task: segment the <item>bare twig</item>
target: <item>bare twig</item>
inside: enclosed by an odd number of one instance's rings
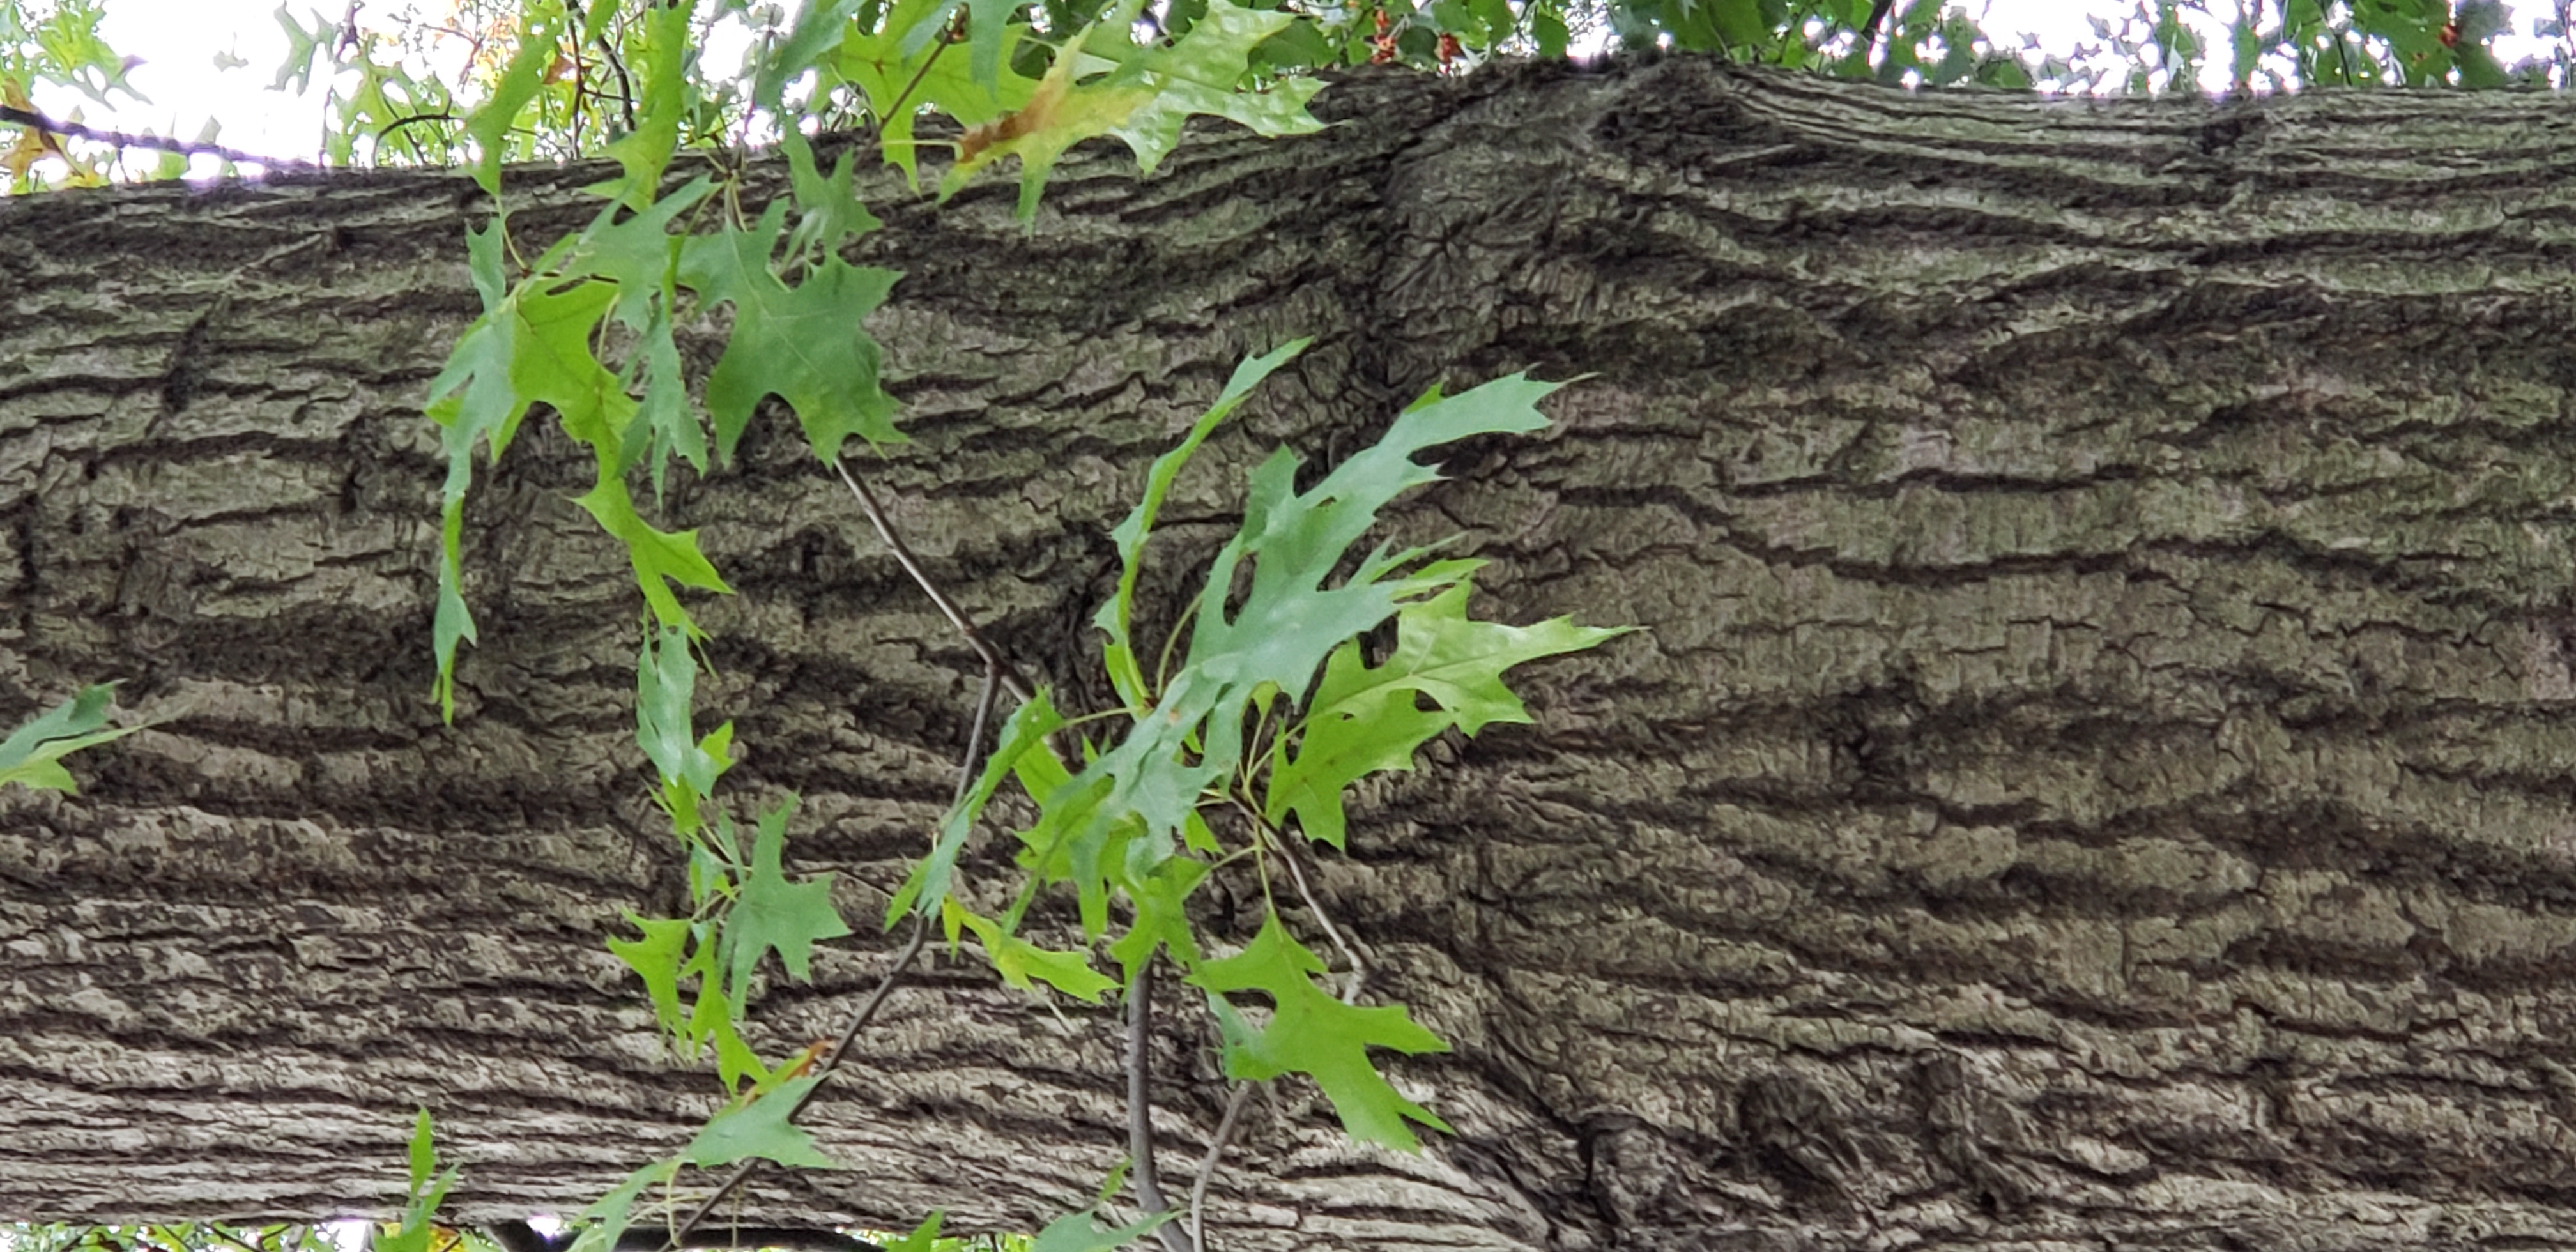
[[[948,47],[956,41],[953,26],[950,31],[944,31],[938,44],[884,113],[874,118],[869,129],[870,136],[881,134],[888,116],[898,113],[906,104]]]
[[[1129,1154],[1137,1196],[1147,1218],[1171,1209],[1160,1186],[1151,1121],[1150,1080],[1150,1036],[1152,977],[1151,953],[1138,969],[1128,988],[1129,1005],[1127,1075],[1127,1091],[1129,1122]],[[1159,1240],[1171,1252],[1195,1252],[1195,1242],[1177,1226],[1168,1222],[1155,1230]]]
[[[98,129],[80,123],[60,121],[35,111],[0,104],[0,123],[29,127],[45,133],[105,143],[120,149],[138,148],[189,155],[209,155],[236,164],[255,164],[274,169],[316,169],[310,161],[275,159],[218,144]]]
[[[834,465],[899,563],[985,663],[989,673],[998,674],[1005,690],[1023,704],[1034,700],[1034,690],[1002,654],[977,628],[971,619],[932,582],[914,554],[892,526],[887,515],[872,494],[849,471],[844,463],[835,457]]]
[[[1255,825],[1256,838],[1269,837],[1279,849],[1281,861],[1287,866],[1298,894],[1330,941],[1349,964],[1351,973],[1342,996],[1344,1003],[1356,1003],[1366,978],[1366,966],[1352,945],[1347,941],[1312,891],[1301,865],[1299,855],[1290,842],[1264,821]]]
[[[620,83],[620,97],[626,129],[630,133],[639,129],[633,83],[607,31],[602,30],[596,42]]]
[[[1206,1192],[1256,1084],[1249,1081],[1238,1082],[1230,1097],[1218,1128],[1192,1186],[1189,1205],[1190,1239],[1196,1248],[1205,1249],[1203,1222]]]
[[[385,139],[405,127],[426,122],[460,122],[460,118],[450,112],[438,112],[409,115],[395,120],[379,129],[375,137],[380,147]],[[415,154],[421,150],[415,142]]]

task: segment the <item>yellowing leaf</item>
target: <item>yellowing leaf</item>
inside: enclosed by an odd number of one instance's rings
[[[23,179],[36,161],[51,155],[71,165],[71,158],[52,134],[35,126],[21,126],[17,138],[7,151],[0,153],[0,171],[5,171],[12,181]],[[30,113],[37,112],[22,84],[14,80],[0,81],[0,102],[14,109]]]
[[[1106,79],[1076,86],[1075,66],[1085,59],[1078,53],[1069,51],[1061,54],[1021,109],[987,124],[970,127],[959,142],[958,159],[942,183],[941,197],[951,195],[979,169],[1005,155],[1018,156],[1023,170],[1018,215],[1025,220],[1034,217],[1036,204],[1054,164],[1068,148],[1083,140],[1109,134],[1152,97],[1152,89],[1138,82]]]
[[[1023,171],[1018,216],[1030,219],[1053,166],[1066,150],[1085,139],[1115,134],[1133,150],[1143,171],[1150,173],[1177,142],[1182,125],[1194,112],[1223,116],[1270,136],[1309,132],[1322,127],[1304,108],[1321,80],[1289,79],[1264,92],[1240,91],[1253,45],[1293,23],[1292,14],[1243,8],[1224,0],[1210,0],[1207,14],[1173,45],[1134,46],[1127,35],[1139,7],[1135,0],[1112,7],[1057,58],[1026,103],[1015,112],[969,129],[959,144],[958,159],[942,183],[941,197],[951,195],[980,169],[1006,155],[1018,157]]]
[[[945,0],[898,0],[875,32],[850,32],[840,46],[836,68],[841,78],[861,88],[880,123],[880,138],[885,162],[898,166],[917,187],[914,128],[920,108],[934,108],[968,127],[979,126],[1027,106],[1039,83],[1011,69],[1010,60],[1028,29],[1022,24],[1006,24],[996,41],[999,52],[991,75],[979,74],[972,59],[957,52],[936,35],[916,37],[923,24],[935,22],[944,31]]]

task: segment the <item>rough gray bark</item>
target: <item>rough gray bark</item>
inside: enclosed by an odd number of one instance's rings
[[[1030,236],[993,185],[937,211],[876,187],[892,225],[868,247],[911,275],[877,321],[916,440],[872,469],[941,576],[1029,668],[1085,692],[1086,618],[1115,571],[1106,533],[1157,452],[1244,351],[1320,336],[1185,486],[1163,602],[1222,530],[1240,468],[1281,440],[1330,458],[1431,380],[1595,372],[1556,403],[1556,434],[1471,448],[1402,527],[1467,527],[1499,613],[1649,626],[1596,656],[1537,670],[1539,727],[1500,729],[1356,805],[1354,848],[1322,885],[1377,975],[1457,1047],[1397,1071],[1460,1131],[1417,1158],[1351,1150],[1300,1090],[1262,1102],[1212,1218],[1226,1248],[2424,1247],[2576,1245],[2576,987],[2576,579],[2571,579],[2576,104],[2537,96],[2314,95],[2217,107],[1914,95],[1674,61],[1603,75],[1531,68],[1458,82],[1363,77],[1322,97],[1343,126],[1290,144],[1205,134],[1144,183],[1105,155],[1067,164]],[[0,682],[11,717],[102,677],[166,723],[85,760],[82,797],[0,796],[0,1213],[48,1218],[310,1215],[386,1201],[410,1108],[431,1107],[466,1167],[465,1218],[574,1205],[696,1124],[713,1084],[660,1058],[636,987],[599,947],[621,911],[677,898],[630,738],[632,584],[570,497],[582,462],[539,437],[477,488],[468,591],[484,620],[453,730],[427,702],[436,452],[415,400],[473,303],[461,266],[462,179],[384,174],[242,189],[63,195],[0,205]],[[704,606],[723,676],[701,706],[740,719],[743,795],[803,793],[794,851],[871,913],[940,809],[977,673],[793,437],[673,496],[740,593]],[[775,1179],[756,1211],[892,1224],[946,1206],[970,1226],[1024,1227],[1086,1194],[1120,1150],[1115,1010],[1043,1012],[943,956],[914,978],[817,1124],[850,1172]],[[1164,1014],[1166,1175],[1185,1170],[1223,1101],[1193,1009]],[[886,944],[864,937],[757,1006],[773,1050],[828,1033]],[[568,222],[593,171],[515,171],[515,184]]]

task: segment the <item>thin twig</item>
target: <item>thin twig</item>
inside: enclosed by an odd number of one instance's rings
[[[815,1072],[816,1081],[803,1092],[787,1112],[785,1120],[794,1120],[841,1064],[859,1037],[888,999],[898,979],[918,957],[929,939],[930,929],[926,916],[915,914],[911,937]],[[1001,671],[988,666],[960,769],[953,805],[964,797],[973,782],[984,733],[1002,681]],[[745,1159],[694,1212],[674,1229],[666,1243],[666,1252],[676,1248],[755,1170],[759,1157]]]
[[[1202,1249],[1206,1247],[1203,1228],[1204,1202],[1207,1190],[1256,1084],[1249,1081],[1238,1082],[1230,1097],[1218,1128],[1192,1186],[1189,1207],[1190,1238],[1195,1247]]]
[[[1135,1189],[1146,1218],[1171,1209],[1160,1186],[1151,1121],[1150,1082],[1150,1033],[1152,981],[1152,960],[1150,952],[1129,985],[1127,1092],[1129,1120],[1129,1155]],[[1171,1252],[1195,1252],[1194,1242],[1179,1228],[1167,1222],[1155,1230],[1160,1242]]]
[[[1342,997],[1344,1003],[1356,1003],[1366,977],[1366,966],[1354,948],[1344,937],[1314,894],[1302,869],[1299,856],[1287,840],[1266,822],[1255,821],[1256,838],[1269,837],[1279,848],[1281,861],[1287,866],[1298,894],[1330,941],[1342,955],[1352,969]],[[1238,798],[1237,803],[1249,816],[1258,814]]]
[[[915,915],[912,936],[859,1012],[854,1017],[830,1056],[817,1070],[817,1079],[827,1077],[888,997],[899,976],[918,956],[929,938],[930,929],[925,918]],[[664,1246],[666,1252],[673,1252],[748,1178],[761,1158],[746,1158],[697,1209],[673,1230]],[[785,1116],[791,1121],[823,1086],[819,1081],[806,1089]]]
[[[255,164],[274,169],[316,169],[310,161],[275,159],[218,144],[99,129],[78,123],[55,120],[40,112],[0,104],[0,123],[29,127],[42,132],[108,144],[120,148],[140,148],[189,155],[210,155],[234,164]]]
[[[626,69],[610,38],[610,33],[603,28],[596,41],[619,82],[621,90],[620,98],[627,130],[630,134],[638,129],[638,123],[633,85]]]
[[[884,113],[877,116],[869,129],[871,136],[881,133],[887,117],[900,111],[936,63],[942,53],[957,40],[949,37],[952,31],[943,31],[938,44]]]
[[[850,472],[844,463],[836,457],[833,465],[858,500],[883,541],[909,575],[985,663],[989,673],[998,674],[1005,688],[1019,703],[1031,703],[1035,698],[1033,690],[990,640],[986,639],[968,616],[935,585],[908,546],[896,532],[876,499]]]

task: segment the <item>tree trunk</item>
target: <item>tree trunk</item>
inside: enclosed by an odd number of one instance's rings
[[[875,322],[914,442],[866,464],[937,576],[1031,672],[1096,701],[1088,615],[1115,578],[1109,531],[1162,451],[1245,352],[1317,335],[1186,478],[1152,588],[1162,623],[1228,524],[1244,468],[1277,444],[1336,459],[1430,382],[1592,373],[1553,402],[1554,433],[1469,446],[1396,524],[1407,535],[1466,527],[1497,615],[1647,626],[1595,655],[1534,668],[1536,727],[1496,729],[1355,802],[1352,847],[1317,887],[1370,957],[1373,995],[1409,1003],[1456,1051],[1393,1067],[1456,1131],[1417,1157],[1350,1148],[1317,1098],[1294,1082],[1259,1102],[1210,1212],[1220,1248],[2576,1247],[2576,925],[2575,222],[2576,102],[2528,95],[2312,94],[2215,106],[1892,92],[1675,59],[1598,74],[1527,66],[1454,81],[1363,74],[1320,97],[1338,127],[1297,142],[1203,133],[1148,181],[1105,153],[1067,162],[1028,234],[996,182],[937,209],[875,178],[873,256],[910,274]],[[716,1084],[659,1052],[639,986],[600,946],[626,910],[670,910],[682,893],[631,736],[635,595],[620,554],[570,501],[587,461],[536,423],[470,508],[467,594],[482,619],[453,729],[429,702],[438,445],[416,402],[474,304],[461,228],[486,210],[459,176],[401,173],[58,195],[0,204],[0,711],[10,723],[84,682],[110,678],[158,727],[75,760],[83,795],[0,795],[0,1214],[74,1221],[383,1211],[415,1105],[437,1115],[467,1221],[574,1207],[695,1128]],[[702,535],[740,594],[703,604],[719,676],[699,707],[738,720],[737,797],[804,796],[789,851],[872,917],[944,806],[979,672],[800,441],[755,436],[734,469],[676,483],[663,516]],[[1123,1149],[1116,1010],[1038,1007],[944,951],[922,962],[811,1121],[847,1172],[766,1175],[748,1211],[776,1218],[1024,1229],[1086,1198]],[[1185,1182],[1224,1102],[1204,1013],[1175,994],[1160,1019],[1164,1172]],[[865,934],[753,1008],[770,1056],[831,1033],[892,947]],[[523,240],[583,219],[588,169],[511,171]]]

